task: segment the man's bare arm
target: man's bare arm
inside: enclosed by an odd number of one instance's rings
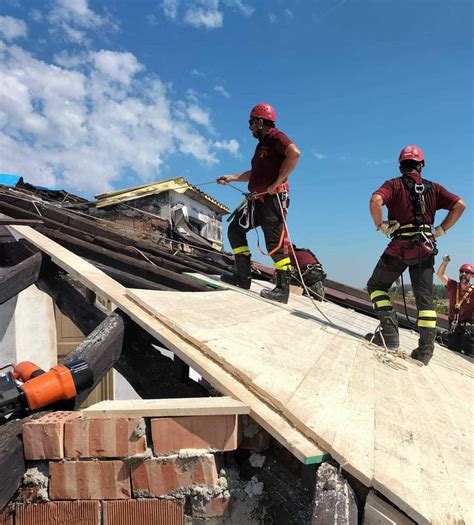
[[[285,154],[285,158],[280,168],[278,177],[273,184],[268,187],[267,190],[269,194],[274,194],[279,186],[285,182],[286,182],[290,174],[296,166],[301,153],[295,144],[291,143],[286,149]]]
[[[219,184],[226,185],[230,183],[231,182],[248,182],[250,178],[251,171],[249,170],[244,172],[236,174],[226,175],[221,176],[216,179],[217,183]]]

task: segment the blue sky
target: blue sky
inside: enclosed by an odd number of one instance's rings
[[[248,112],[255,103],[266,101],[277,107],[278,125],[299,147],[303,156],[290,179],[292,191],[289,224],[294,243],[311,248],[319,256],[331,278],[363,287],[388,240],[375,231],[368,213],[369,194],[385,180],[398,175],[396,159],[405,144],[418,144],[426,154],[425,178],[439,182],[464,199],[469,207],[459,223],[439,241],[440,252],[452,254],[450,273],[463,262],[473,261],[472,102],[472,2],[468,0],[129,0],[115,1],[60,0],[34,1],[2,0],[0,7],[0,172],[21,174],[32,183],[59,186],[83,196],[179,175],[196,184],[247,169],[256,143],[248,130]],[[208,185],[201,188],[232,208],[242,199],[234,189]]]

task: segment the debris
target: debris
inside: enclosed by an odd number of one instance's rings
[[[265,463],[266,457],[260,454],[256,453],[252,453],[249,458],[249,461],[252,467],[257,468],[262,468]]]
[[[311,521],[311,525],[327,524],[336,525],[357,525],[358,521],[358,513],[356,500],[352,489],[349,484],[339,472],[338,469],[329,463],[323,463],[318,470],[316,478],[316,484]]]

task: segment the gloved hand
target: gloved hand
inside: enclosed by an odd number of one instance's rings
[[[399,222],[395,220],[392,220],[388,221],[383,221],[377,229],[377,230],[386,235],[389,236],[395,232],[400,226]]]
[[[446,255],[442,257],[442,262],[447,264],[448,263],[449,263],[451,259],[449,255]]]
[[[445,235],[446,232],[445,231],[441,225],[435,227],[433,233],[433,235],[435,239],[444,235]]]

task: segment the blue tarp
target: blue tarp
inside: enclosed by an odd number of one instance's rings
[[[0,173],[0,184],[13,187],[16,185],[20,178],[20,176],[12,174],[8,174]]]

